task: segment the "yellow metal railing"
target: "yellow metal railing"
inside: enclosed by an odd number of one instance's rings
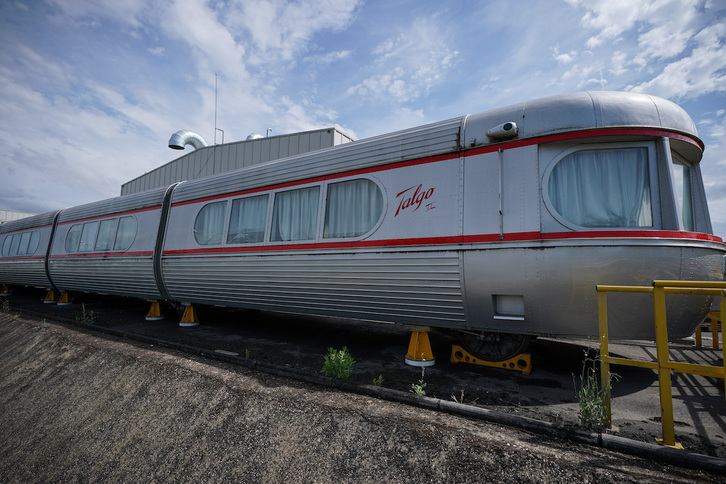
[[[607,417],[607,425],[611,426],[610,364],[616,364],[654,369],[658,372],[661,411],[662,433],[663,437],[661,443],[665,446],[683,448],[675,440],[671,381],[670,372],[674,371],[724,379],[726,372],[726,344],[723,345],[724,357],[724,366],[702,365],[670,361],[668,343],[665,298],[665,294],[687,294],[724,296],[726,292],[726,282],[676,281],[653,281],[652,287],[640,286],[619,286],[597,285],[601,370],[601,380],[605,410]],[[646,361],[610,356],[607,317],[607,292],[651,293],[653,298],[656,345],[656,361]],[[726,296],[721,301],[720,309],[722,314],[726,309]],[[726,389],[726,378],[724,384]]]
[[[710,321],[710,325],[712,336],[712,347],[715,349],[719,349],[718,325],[721,321],[721,311],[711,311],[705,321]],[[696,331],[696,346],[702,346],[702,329],[700,325]]]

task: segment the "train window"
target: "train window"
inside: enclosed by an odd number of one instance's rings
[[[120,217],[118,224],[118,229],[116,235],[114,246],[114,250],[123,251],[128,249],[135,239],[137,231],[137,222],[135,217],[131,216]]]
[[[35,253],[39,245],[40,236],[38,231],[34,229],[31,233],[29,244],[27,252],[28,255],[31,255]]]
[[[89,222],[83,224],[83,228],[81,234],[79,246],[79,252],[89,252],[94,250],[96,237],[98,232],[99,222]]]
[[[118,218],[106,220],[101,221],[94,250],[99,251],[107,251],[112,248],[118,224]]]
[[[4,240],[2,248],[2,255],[4,256],[8,256],[10,252],[10,248],[12,239],[12,235],[7,235]]]
[[[272,223],[271,236],[271,241],[311,240],[315,238],[317,223],[320,186],[306,188],[275,193]]]
[[[380,188],[372,181],[365,179],[357,179],[328,185],[324,230],[323,234],[324,238],[333,238],[356,237],[364,234],[373,228],[380,218],[383,210],[383,198]]]
[[[18,254],[18,250],[20,243],[20,234],[14,234],[12,237],[10,248],[9,255],[14,256]]]
[[[694,226],[691,191],[691,168],[689,164],[682,159],[676,154],[672,152],[673,173],[674,183],[679,212],[684,229],[688,231],[694,231]]]
[[[80,240],[81,230],[82,232],[82,227],[79,223],[79,225],[74,225],[70,228],[65,241],[65,249],[67,253],[77,252]]]
[[[232,204],[230,219],[229,230],[226,243],[233,244],[264,242],[265,228],[267,216],[268,195],[261,195],[252,197],[234,200]]]
[[[222,243],[227,202],[222,201],[208,204],[203,207],[197,216],[194,227],[194,235],[198,244],[203,245],[214,245]]]
[[[577,151],[566,156],[557,163],[551,173],[548,186],[549,197],[555,209],[567,221],[583,227],[649,227],[653,226],[652,217],[647,147],[608,149]]]
[[[20,235],[20,242],[18,248],[18,255],[26,255],[28,252],[28,247],[30,239],[30,232],[25,232],[21,234]]]

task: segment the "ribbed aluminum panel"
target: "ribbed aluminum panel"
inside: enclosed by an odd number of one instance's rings
[[[35,258],[31,259],[7,259],[0,263],[0,283],[4,284],[37,287],[49,288],[50,284],[45,271],[44,258]]]
[[[454,152],[459,150],[459,135],[462,118],[455,118],[450,120],[382,136],[376,137],[249,167],[244,169],[187,182],[179,186],[174,192],[172,202],[174,203],[257,187],[265,186],[342,172],[366,168],[424,157]]]
[[[59,217],[59,223],[108,215],[158,206],[162,204],[166,188],[165,187],[136,194],[117,197],[97,202],[87,204],[63,210]]]
[[[152,257],[123,257],[103,258],[82,257],[82,263],[72,258],[51,258],[49,264],[54,283],[58,289],[65,291],[90,292],[98,294],[106,294],[141,298],[146,299],[160,299],[160,294],[156,286],[153,270]]]
[[[53,211],[42,214],[7,222],[0,225],[0,234],[5,233],[19,231],[44,226],[51,225],[55,216],[58,211]]]
[[[454,327],[463,327],[465,323],[459,266],[459,255],[455,252],[428,252],[399,254],[370,252],[355,254],[330,254],[314,256],[292,255],[205,257],[192,256],[166,257],[163,262],[164,278],[173,300],[308,314],[322,314],[392,322]]]

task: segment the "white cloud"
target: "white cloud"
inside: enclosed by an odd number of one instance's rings
[[[433,87],[440,82],[450,68],[456,63],[459,52],[449,47],[450,41],[433,18],[420,18],[413,21],[411,25],[397,36],[386,39],[371,51],[375,58],[372,64],[374,74],[347,89],[346,94],[374,98],[388,98],[398,103],[405,103],[428,95]]]
[[[314,36],[320,31],[337,31],[349,25],[361,0],[302,0],[291,2],[280,0],[232,0],[230,11],[224,13],[224,23],[237,38],[250,37],[254,50],[250,57],[256,62],[265,62],[267,56],[272,56],[276,59],[293,60],[295,54],[306,49]]]
[[[683,99],[688,98],[695,98],[706,93],[717,91],[726,91],[726,51],[723,46],[726,35],[726,25],[718,24],[706,28],[694,37],[697,45],[688,56],[683,57],[665,66],[661,73],[649,81],[629,87],[634,91],[651,93],[667,98]]]

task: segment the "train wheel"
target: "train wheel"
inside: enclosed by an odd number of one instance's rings
[[[531,337],[527,335],[492,332],[476,332],[462,331],[460,334],[460,342],[462,347],[467,351],[476,357],[488,361],[502,361],[512,358],[525,351],[530,341]]]

